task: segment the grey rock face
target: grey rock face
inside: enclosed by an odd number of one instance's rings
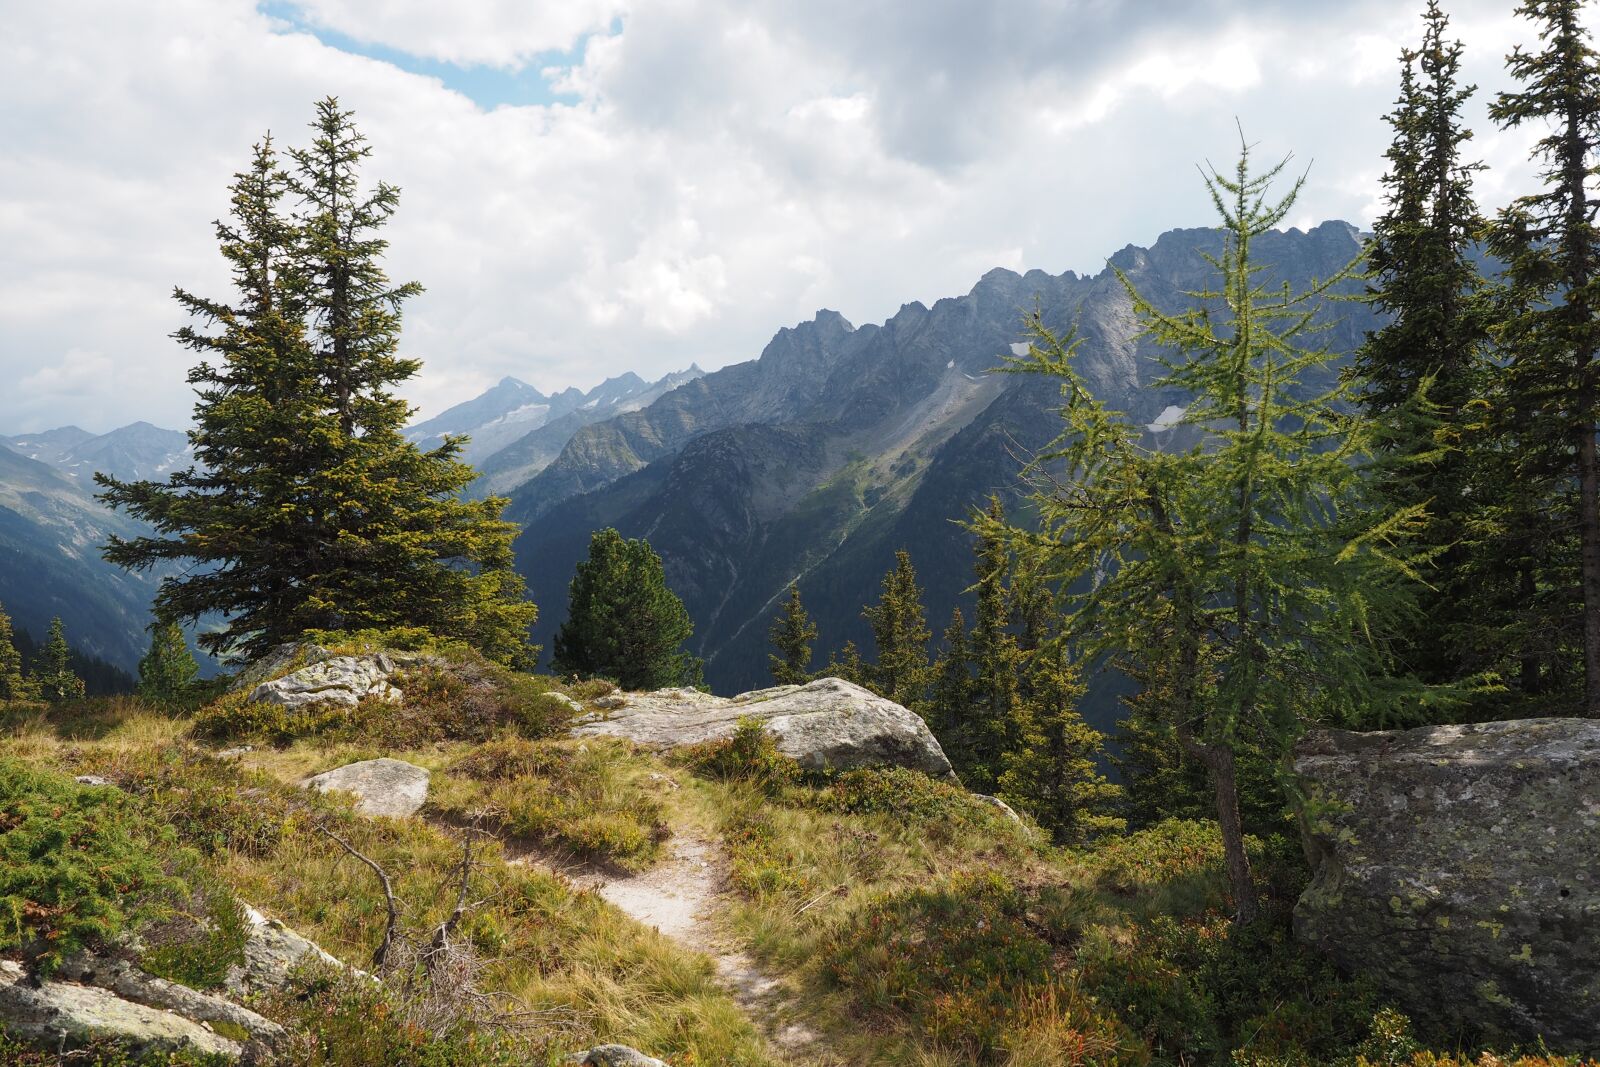
[[[279,989],[288,982],[291,972],[304,962],[320,962],[341,970],[354,970],[278,920],[270,918],[251,906],[245,905],[244,912],[250,930],[244,949],[245,962],[232,968],[224,980],[224,988],[232,995],[241,996]]]
[[[759,720],[774,737],[779,750],[810,770],[890,765],[909,767],[940,778],[955,779],[950,763],[923,720],[912,711],[838,678],[824,678],[799,686],[781,686],[725,699],[690,689],[671,689],[642,694],[627,694],[604,720],[584,723],[572,729],[575,736],[610,735],[654,747],[673,747],[719,739],[731,736],[742,718]]]
[[[325,792],[338,791],[355,794],[358,798],[357,810],[363,814],[402,817],[414,815],[426,801],[429,787],[430,773],[427,769],[403,761],[385,757],[351,764],[308,778],[302,783],[303,787]]]
[[[666,1062],[645,1055],[627,1046],[615,1044],[606,1044],[568,1056],[566,1062],[574,1067],[671,1067]]]
[[[1600,806],[1600,720],[1536,719],[1363,734],[1314,732],[1299,747],[1295,764],[1313,802],[1311,842],[1319,857],[1314,879],[1295,909],[1295,932],[1352,970],[1368,973],[1387,986],[1413,1015],[1449,1025],[1471,1024],[1522,1040],[1544,1039],[1555,1051],[1600,1052]]]
[[[402,703],[404,693],[389,682],[390,677],[397,669],[417,663],[422,657],[407,654],[379,652],[354,656],[335,656],[315,662],[282,677],[259,684],[250,693],[249,700],[297,708],[315,704],[329,703],[352,706],[369,697],[392,703]]]
[[[139,1056],[185,1051],[239,1058],[243,1046],[210,1030],[207,1026],[168,1010],[127,1000],[106,989],[49,979],[34,987],[26,981],[21,966],[8,961],[0,961],[0,1029],[15,1040],[52,1050],[59,1047],[74,1048],[96,1040],[111,1040]]]

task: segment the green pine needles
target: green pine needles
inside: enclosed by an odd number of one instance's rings
[[[465,500],[459,495],[476,473],[458,458],[463,441],[453,439],[425,453],[401,434],[412,410],[394,391],[418,371],[419,361],[399,355],[401,308],[421,287],[390,282],[381,264],[388,243],[378,235],[397,207],[399,190],[383,182],[364,190],[359,169],[371,150],[346,111],[332,97],[317,104],[312,145],[281,157],[267,137],[233,183],[230,216],[215,226],[220,248],[232,271],[234,294],[227,302],[176,290],[175,297],[196,322],[174,335],[203,358],[188,376],[198,395],[191,438],[197,463],[162,482],[125,482],[99,475],[103,499],[156,528],[154,536],[111,540],[106,558],[131,569],[181,560],[184,572],[163,581],[155,604],[160,617],[180,622],[219,612],[228,624],[200,639],[207,651],[255,655],[311,630],[355,630],[418,627],[472,644],[492,659],[517,666],[532,662],[526,634],[537,614],[512,566],[513,525],[500,519],[504,499]]]

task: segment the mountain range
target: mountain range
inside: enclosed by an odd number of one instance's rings
[[[758,359],[721,369],[669,393],[650,406],[579,430],[552,464],[511,494],[510,516],[525,528],[517,543],[519,564],[542,611],[538,635],[547,641],[563,617],[565,586],[595,527],[614,526],[627,536],[645,536],[663,557],[670,585],[683,597],[697,625],[693,648],[706,660],[706,681],[720,693],[752,688],[765,681],[767,630],[790,582],[797,583],[822,636],[819,662],[849,639],[870,652],[870,631],[861,615],[900,548],[910,552],[925,590],[930,628],[939,632],[971,581],[971,537],[961,523],[993,493],[1017,508],[1021,465],[1060,433],[1057,385],[1034,376],[991,373],[1025,341],[1024,315],[1037,308],[1051,329],[1078,331],[1078,366],[1098,396],[1148,426],[1153,441],[1167,437],[1187,398],[1151,384],[1163,372],[1158,353],[1141,333],[1118,270],[1161,309],[1190,307],[1213,271],[1204,257],[1221,252],[1216,230],[1169,231],[1148,249],[1128,246],[1095,275],[989,272],[964,296],[904,306],[882,324],[855,327],[832,310],[777,333]],[[1310,230],[1267,234],[1254,245],[1268,285],[1284,280],[1300,287],[1344,268],[1360,251],[1360,234],[1346,223],[1329,222]],[[1377,321],[1366,304],[1340,303],[1325,310],[1322,340],[1336,352],[1352,351]]]
[[[1036,308],[1053,330],[1077,329],[1079,367],[1099,397],[1148,426],[1152,441],[1167,440],[1187,398],[1151,384],[1161,374],[1159,355],[1143,337],[1118,271],[1164,310],[1191,306],[1212,275],[1205,257],[1221,251],[1218,231],[1188,228],[1163,234],[1150,248],[1127,246],[1094,275],[992,270],[963,296],[906,305],[880,324],[854,325],[832,310],[778,331],[757,358],[704,374],[697,366],[650,383],[632,373],[548,396],[514,377],[409,429],[408,437],[427,448],[454,434],[471,438],[464,454],[482,473],[470,492],[509,494],[508,516],[522,526],[517,562],[542,613],[535,637],[547,645],[565,613],[566,587],[593,531],[606,525],[650,540],[695,621],[694,651],[705,659],[707,680],[717,691],[739,691],[765,682],[767,626],[792,581],[821,629],[818,664],[849,639],[870,653],[870,632],[861,616],[898,549],[910,551],[925,588],[930,628],[938,632],[971,581],[970,536],[960,523],[992,493],[1017,506],[1021,465],[1060,431],[1057,387],[1036,377],[992,373],[1027,342],[1023,316]],[[99,437],[73,427],[0,439],[0,462],[32,461],[28,475],[73,513],[23,535],[0,510],[0,553],[22,540],[39,555],[72,559],[81,584],[104,584],[84,547],[110,521],[82,488],[89,470],[103,469],[122,477],[158,477],[188,456],[183,435],[138,423]],[[1360,235],[1348,223],[1328,222],[1311,229],[1268,233],[1255,243],[1265,283],[1305,284],[1340,270],[1360,252]],[[1339,303],[1326,310],[1323,341],[1338,353],[1352,351],[1377,321],[1368,304]],[[113,623],[136,622],[150,583],[122,576]],[[9,558],[0,555],[0,600],[8,600]],[[98,637],[112,662],[127,662],[115,640]]]

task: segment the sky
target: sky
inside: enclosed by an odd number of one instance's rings
[[[756,357],[775,331],[831,307],[857,324],[883,320],[905,303],[963,294],[991,267],[1096,273],[1118,248],[1212,220],[1197,165],[1232,163],[1241,127],[1263,158],[1292,154],[1310,176],[1291,222],[1303,228],[1333,217],[1365,226],[1377,214],[1399,48],[1419,39],[1421,0],[590,0],[0,0],[0,382],[0,434],[73,424],[98,432],[139,419],[182,428],[194,400],[183,378],[193,356],[168,337],[184,320],[171,289],[227,296],[211,223],[227,210],[227,184],[266,131],[281,145],[304,143],[314,101],[331,93],[352,110],[374,149],[365,176],[401,187],[387,262],[392,277],[427,287],[407,308],[402,350],[425,364],[405,393],[426,417],[511,375],[549,392],[631,370],[650,378],[697,362],[706,370]],[[1494,207],[1533,187],[1532,130],[1495,131],[1483,107],[1506,84],[1503,55],[1531,35],[1509,0],[1446,0],[1478,94],[1469,110],[1481,203]]]

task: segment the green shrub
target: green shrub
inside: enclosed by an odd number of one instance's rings
[[[796,762],[779,751],[775,740],[758,719],[742,717],[730,737],[687,747],[680,757],[696,774],[716,780],[746,782],[768,796],[778,796],[785,788],[801,780],[801,769]]]
[[[171,901],[187,896],[187,885],[170,870],[175,850],[174,834],[145,820],[129,798],[111,787],[82,787],[66,777],[36,770],[12,760],[0,760],[0,950],[18,951],[36,973],[49,973],[74,950],[106,944],[124,931],[169,913]]]
[[[812,778],[820,786],[803,801],[809,806],[833,813],[882,816],[940,842],[948,842],[974,830],[993,840],[1019,841],[1027,838],[1019,825],[992,805],[980,801],[960,786],[933,778],[921,772],[901,767],[855,769]]]

